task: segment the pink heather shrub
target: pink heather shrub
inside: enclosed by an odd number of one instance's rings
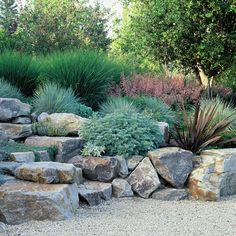
[[[132,75],[134,76],[130,79],[123,77],[119,85],[115,85],[111,86],[110,92],[109,94],[113,96],[142,96],[140,95],[148,96],[157,97],[163,100],[166,104],[170,105],[174,105],[174,104],[182,101],[183,98],[185,102],[195,103],[199,98],[202,90],[201,86],[198,85],[192,82],[185,85],[184,75],[177,75],[170,78],[166,77],[158,78],[150,76],[136,75]]]

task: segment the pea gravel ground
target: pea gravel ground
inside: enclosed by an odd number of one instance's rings
[[[124,199],[114,199],[97,207],[83,207],[78,210],[77,216],[69,220],[57,222],[50,222],[46,221],[40,222],[35,221],[20,225],[7,227],[7,232],[1,235],[14,236],[103,236],[224,236],[236,236],[236,196],[216,202],[201,202],[193,201],[167,202],[150,199],[147,200],[138,198]]]

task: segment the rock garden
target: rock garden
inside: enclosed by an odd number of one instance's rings
[[[158,1],[124,0],[0,0],[0,235],[7,236],[88,236],[92,235],[107,236],[169,236],[184,235],[219,236],[224,235],[235,236],[236,187],[236,9],[234,0],[189,1],[169,0]]]

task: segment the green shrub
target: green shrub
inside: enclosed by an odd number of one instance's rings
[[[20,91],[20,90],[13,86],[9,83],[3,79],[0,79],[0,97],[3,98],[14,98],[18,99],[22,101],[26,100],[25,99],[21,92]]]
[[[81,103],[78,103],[77,105],[75,114],[76,114],[82,117],[88,118],[92,116],[93,115],[93,111],[92,108],[89,107]]]
[[[85,156],[101,157],[104,152],[105,154],[105,147],[101,146],[97,146],[92,143],[88,142],[89,143],[86,143],[83,150],[82,151],[82,155]]]
[[[38,79],[40,72],[40,68],[38,60],[37,62],[30,56],[23,54],[15,52],[6,51],[1,54],[0,55],[0,78],[2,77],[12,85],[17,87],[25,96],[30,96],[34,93],[33,92],[38,84]]]
[[[126,97],[126,99],[133,102],[134,104],[140,111],[141,112],[153,119],[160,122],[166,122],[171,126],[169,127],[173,127],[174,123],[176,123],[177,118],[176,113],[172,110],[170,106],[169,106],[161,100],[157,98],[153,97],[142,96],[140,97]]]
[[[111,97],[107,100],[109,101],[104,102],[100,107],[100,112],[105,115],[106,114],[108,114],[116,112],[138,112],[138,110],[135,106],[132,101],[128,101],[127,99],[120,97]]]
[[[122,74],[127,72],[122,65],[118,64],[113,61],[108,59],[105,55],[94,51],[88,51],[80,50],[72,53],[72,51],[68,52],[58,53],[52,54],[47,57],[43,67],[44,68],[42,73],[45,78],[49,81],[58,83],[61,87],[71,87],[75,92],[76,96],[82,98],[86,105],[93,107],[97,107],[100,103],[104,101],[107,95],[108,87],[111,81],[119,81]]]
[[[61,89],[59,85],[49,83],[41,87],[35,92],[34,97],[32,101],[33,106],[35,110],[36,111],[40,113],[42,112],[46,112],[50,114],[53,113],[75,113],[77,112],[78,100],[75,96],[72,89],[70,88],[66,89],[62,88]]]
[[[152,120],[145,116],[138,113],[124,113],[114,112],[116,113],[109,114],[101,118],[95,116],[89,123],[82,125],[80,132],[81,137],[86,141],[92,143],[93,145],[105,147],[106,154],[111,155],[124,155],[128,156],[136,154],[144,154],[148,151],[157,148],[162,141],[163,137],[155,121]]]
[[[69,132],[67,130],[65,127],[62,127],[54,124],[50,122],[44,121],[46,122],[38,122],[33,124],[32,126],[32,130],[33,134],[41,136],[49,136],[51,137],[56,136],[63,137],[67,136]]]
[[[37,151],[42,151],[46,150],[49,154],[51,160],[54,161],[55,159],[56,154],[57,156],[58,149],[56,146],[52,146],[42,147],[28,145],[20,143],[12,142],[0,142],[0,150],[5,153],[8,154],[15,152],[27,152],[31,151],[35,153],[39,152]]]

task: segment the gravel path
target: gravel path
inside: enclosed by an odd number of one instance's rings
[[[130,199],[114,199],[98,207],[86,207],[80,208],[76,217],[70,220],[57,222],[50,222],[46,221],[40,222],[32,222],[16,226],[8,226],[7,233],[2,235],[15,236],[104,236],[224,236],[236,236],[236,196],[218,202],[198,202],[194,201],[166,202],[150,199],[146,200],[138,198]]]

